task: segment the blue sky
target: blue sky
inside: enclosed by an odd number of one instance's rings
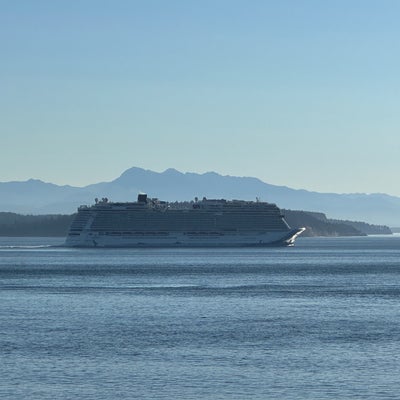
[[[113,179],[132,165],[161,172],[170,167],[186,172],[204,172],[213,170],[222,174],[257,177],[269,183],[324,192],[383,192],[400,196],[399,174],[400,168],[400,50],[400,2],[387,0],[277,1],[61,1],[0,1],[0,140],[0,182],[36,178],[59,184],[83,185]]]

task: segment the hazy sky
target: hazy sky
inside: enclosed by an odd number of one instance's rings
[[[384,192],[400,196],[400,0],[339,0],[187,1],[108,1],[0,0],[0,182],[36,178],[60,184],[82,185],[113,179],[132,165],[161,172],[170,167],[186,172],[204,172],[213,170],[224,175],[255,176],[269,183],[326,192]]]

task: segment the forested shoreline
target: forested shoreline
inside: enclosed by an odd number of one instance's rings
[[[306,231],[301,235],[306,236],[362,236],[370,234],[392,234],[391,230],[386,226],[368,224],[363,222],[335,220],[329,219],[322,213],[288,210],[282,210],[288,223],[292,227],[306,227]],[[8,212],[0,212],[0,236],[37,236],[60,237],[66,236],[74,214],[68,215],[59,214],[41,215],[25,215]]]
[[[37,236],[60,237],[66,236],[74,214],[70,215],[57,214],[51,215],[24,215],[8,212],[0,212],[0,236]]]

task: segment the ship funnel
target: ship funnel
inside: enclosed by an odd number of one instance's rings
[[[147,194],[140,194],[138,196],[138,200],[136,201],[140,202],[145,203],[147,202]]]

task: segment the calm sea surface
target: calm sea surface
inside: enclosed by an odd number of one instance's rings
[[[205,249],[157,250],[136,249],[111,250],[50,247],[62,243],[61,239],[35,238],[0,238],[0,399],[400,399],[400,236],[357,238],[300,238],[294,248],[260,249]]]

